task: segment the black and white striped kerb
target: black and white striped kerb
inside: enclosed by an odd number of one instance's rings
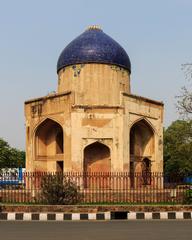
[[[10,213],[0,213],[0,220],[17,221],[70,221],[74,221],[95,220],[118,220],[122,219],[127,220],[166,220],[173,219],[177,220],[188,219],[192,219],[192,212],[127,212],[115,212],[93,213],[12,213],[8,212]]]
[[[111,219],[111,215],[110,212],[106,212],[104,213],[0,213],[0,220],[6,220],[13,221],[17,220],[28,221],[56,221],[75,220],[109,220]]]

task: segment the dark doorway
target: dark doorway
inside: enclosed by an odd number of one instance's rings
[[[134,162],[130,162],[130,184],[132,189],[134,186],[134,177],[135,179],[134,172]]]
[[[63,173],[64,167],[63,161],[57,161],[56,164],[56,171],[59,173]]]
[[[56,154],[62,154],[63,152],[63,133],[61,129],[58,129],[58,132],[56,136]]]
[[[144,158],[143,161],[143,167],[142,171],[143,183],[145,185],[150,185],[151,183],[151,162],[148,158]]]

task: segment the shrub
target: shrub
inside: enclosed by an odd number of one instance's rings
[[[71,180],[62,174],[58,174],[54,175],[49,174],[42,177],[41,185],[42,195],[42,199],[44,203],[55,205],[65,205],[76,204],[80,202],[80,198],[79,187]]]
[[[186,190],[184,198],[184,204],[192,204],[192,188],[191,188],[187,190]]]

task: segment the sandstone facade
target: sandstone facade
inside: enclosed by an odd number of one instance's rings
[[[110,64],[98,62],[83,62],[66,66],[58,70],[58,87],[57,92],[40,98],[30,100],[25,102],[26,132],[26,154],[27,158],[26,167],[27,171],[60,171],[64,172],[71,171],[81,171],[102,172],[117,171],[140,172],[144,171],[163,172],[163,103],[139,96],[133,95],[130,88],[130,73],[129,69],[110,63]]]

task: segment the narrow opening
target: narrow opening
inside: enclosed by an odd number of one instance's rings
[[[144,158],[143,161],[143,171],[147,172],[151,172],[151,162],[148,158]]]
[[[59,173],[63,173],[64,166],[63,161],[57,161],[56,164],[56,171]]]
[[[131,187],[134,187],[134,162],[130,162],[130,181]]]
[[[142,169],[143,183],[145,185],[150,185],[151,183],[151,162],[148,158],[144,158],[146,159],[143,159],[143,171]]]
[[[56,154],[59,154],[63,153],[63,133],[60,129],[56,136]]]

